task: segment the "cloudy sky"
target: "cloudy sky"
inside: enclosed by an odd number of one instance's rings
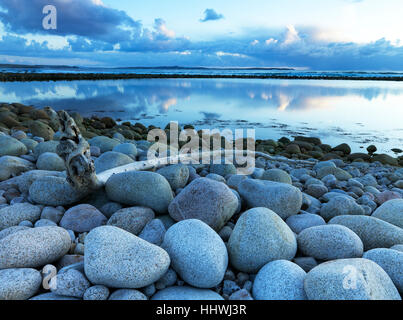
[[[163,66],[176,65],[187,66],[296,67],[317,70],[403,70],[403,0],[247,0],[118,0],[0,0],[0,63],[49,64],[59,64],[95,66]],[[57,28],[49,30],[43,29],[43,7],[50,4],[57,8]]]

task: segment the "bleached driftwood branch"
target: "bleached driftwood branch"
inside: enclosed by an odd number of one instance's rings
[[[157,169],[168,164],[181,162],[190,163],[193,161],[200,161],[200,159],[215,159],[220,158],[226,155],[225,150],[221,150],[180,154],[173,156],[140,161],[108,170],[96,175],[94,164],[90,154],[90,147],[88,143],[82,136],[79,129],[74,120],[66,111],[60,111],[59,114],[61,136],[60,143],[57,148],[57,152],[61,158],[65,161],[67,172],[67,181],[75,188],[84,192],[89,192],[103,186],[110,177],[114,174],[131,171],[136,171]],[[311,166],[315,165],[315,162],[304,160],[297,160],[274,156],[259,152],[244,150],[231,151],[233,155],[241,154],[242,156],[253,157],[261,157],[268,160]]]

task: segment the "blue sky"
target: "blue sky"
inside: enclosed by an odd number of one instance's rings
[[[152,66],[171,65],[194,66],[218,66],[222,67],[237,66],[294,67],[318,70],[403,70],[403,2],[399,0],[252,0],[246,1],[242,0],[150,0],[144,1],[120,0],[0,0],[0,63],[55,64],[107,66]],[[57,30],[46,30],[42,27],[43,7],[50,4],[57,8]]]

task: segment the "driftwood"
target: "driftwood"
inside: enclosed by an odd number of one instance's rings
[[[78,127],[73,118],[69,116],[67,112],[63,111],[58,112],[59,117],[61,137],[60,142],[57,148],[57,153],[65,162],[67,174],[67,180],[73,187],[86,193],[92,190],[97,189],[102,186],[99,182],[96,175],[94,163],[90,154],[90,147],[87,141],[82,136]]]
[[[114,174],[131,171],[136,171],[157,169],[168,164],[183,162],[191,163],[191,160],[210,159],[215,159],[220,158],[225,155],[225,150],[220,150],[187,154],[179,154],[174,156],[134,162],[130,164],[108,170],[96,175],[94,164],[90,154],[90,147],[88,143],[82,136],[79,129],[74,120],[66,111],[59,111],[59,116],[61,137],[60,142],[57,148],[57,153],[65,162],[67,170],[67,181],[75,188],[82,191],[84,193],[88,193],[103,186],[110,177]],[[283,157],[272,156],[261,152],[249,151],[232,151],[234,155],[239,154],[250,157],[261,157],[268,160],[277,161],[308,166],[313,166],[316,162],[304,160],[296,160]]]

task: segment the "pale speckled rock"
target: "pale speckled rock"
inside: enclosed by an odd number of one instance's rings
[[[33,223],[40,218],[41,210],[39,207],[28,203],[18,203],[13,205],[0,209],[0,231],[6,229],[10,227],[19,225],[22,221],[26,220]]]
[[[306,276],[304,287],[309,300],[402,300],[391,279],[381,267],[372,261],[360,258],[353,259],[343,259],[326,262],[319,265],[311,270]]]
[[[300,211],[302,204],[302,192],[297,188],[288,184],[281,183],[264,180],[246,179],[239,184],[238,189],[239,194],[246,202],[249,208],[264,207],[274,211],[277,214],[283,219],[285,219],[296,214]]]
[[[173,199],[173,194],[170,186],[167,180],[161,175],[156,173],[143,171],[138,172],[133,171],[116,174],[110,177],[106,183],[105,188],[108,198],[114,201],[128,205],[135,206],[142,206],[151,208],[156,212],[162,214],[167,212],[168,206]]]
[[[189,178],[189,170],[187,166],[182,164],[176,164],[174,165],[170,165],[162,168],[157,171],[157,173],[158,173],[165,177],[169,183],[172,189],[172,190],[176,190],[180,188],[184,188],[186,185]]]
[[[75,189],[68,183],[66,179],[62,177],[51,176],[47,176],[38,179],[33,182],[29,189],[29,194],[32,200],[36,203],[51,206],[63,206],[72,204],[77,202],[85,196],[85,194]]]
[[[365,213],[364,209],[353,200],[341,195],[342,196],[337,196],[333,198],[327,203],[322,206],[320,213],[321,216],[327,221],[337,216],[346,215],[364,215]]]
[[[304,213],[302,214],[294,215],[289,217],[286,221],[287,225],[291,228],[291,230],[298,234],[299,233],[305,229],[312,227],[326,224],[325,220],[320,216],[315,214],[308,213]]]
[[[272,211],[266,208],[255,208],[247,211],[241,215],[237,222],[228,242],[228,248],[231,264],[238,270],[249,273],[255,273],[262,267],[269,262],[282,259],[286,260],[290,260],[295,256],[297,249],[297,243],[293,232],[281,218]]]
[[[195,288],[187,286],[173,286],[175,287],[170,287],[157,292],[152,298],[151,300],[224,300],[219,294],[211,290],[207,289],[203,289]]]
[[[403,252],[391,249],[383,248],[379,248],[370,250],[364,253],[363,258],[371,260],[378,264],[389,276],[399,291],[403,294]]]
[[[102,154],[109,151],[112,151],[114,147],[120,144],[120,143],[118,140],[109,138],[110,137],[102,136],[97,136],[88,140],[88,142],[90,145],[91,146],[96,146],[100,148]]]
[[[228,179],[227,184],[231,189],[238,190],[238,187],[240,183],[244,180],[249,178],[248,176],[244,175],[233,175]]]
[[[57,153],[57,146],[59,145],[59,141],[55,141],[51,140],[52,141],[41,142],[35,146],[34,151],[34,155],[36,159],[42,154],[46,152],[55,153]]]
[[[371,216],[390,223],[397,226],[401,228],[403,228],[403,199],[394,199],[388,201],[384,203],[378,208],[375,211]]]
[[[347,258],[360,258],[363,254],[363,244],[360,238],[351,230],[341,225],[324,225],[320,226],[317,226],[305,229],[297,236],[298,248],[302,253],[303,255],[321,260],[333,260]]]
[[[16,139],[11,137],[12,136],[3,135],[5,136],[0,136],[0,156],[18,156],[26,154],[28,150],[27,149],[25,145]]]
[[[57,274],[56,276],[52,278],[49,284],[52,292],[58,295],[75,297],[79,298],[83,297],[84,293],[90,286],[89,282],[82,273],[74,269],[70,269],[65,272]]]
[[[279,169],[270,169],[265,171],[261,178],[262,180],[266,180],[283,183],[290,184],[292,184],[292,180],[289,174],[283,170]]]
[[[100,285],[96,285],[91,287],[86,290],[83,296],[83,300],[107,300],[110,294],[109,290],[106,286]]]
[[[210,167],[210,173],[218,174],[219,175],[224,177],[227,175],[232,174],[236,174],[237,171],[235,166],[232,164],[211,164]]]
[[[352,176],[346,171],[338,167],[326,166],[327,167],[323,167],[317,170],[317,178],[320,179],[321,179],[330,174],[334,175],[339,181],[346,181],[352,178]]]
[[[154,220],[155,215],[152,209],[143,207],[129,207],[131,208],[126,208],[119,210],[113,214],[109,220],[108,219],[107,225],[118,227],[131,233],[137,236],[141,232],[148,222],[149,223],[153,218]]]
[[[211,288],[217,285],[223,280],[228,264],[228,254],[225,244],[215,231],[202,221],[194,219],[189,219],[177,223],[170,228],[166,234],[162,246],[168,253],[171,259],[172,268],[180,275],[183,280],[194,287],[203,288]]]
[[[25,268],[21,268],[15,269],[13,268],[11,269],[0,270],[0,300],[26,300],[33,296],[39,289],[42,281],[41,273],[34,269]]]
[[[87,232],[99,226],[104,225],[107,221],[106,217],[97,209],[93,206],[88,204],[81,204],[71,208],[65,212],[60,222],[60,226],[66,229],[81,233],[83,232]]]
[[[110,226],[103,226],[92,230],[86,237],[85,242],[85,251],[84,260],[86,277],[94,284],[101,284],[109,287],[120,288],[141,288],[153,283],[163,276],[168,269],[170,262],[170,258],[166,251],[137,237],[130,233],[121,229]]]
[[[58,171],[62,171],[66,170],[65,164],[63,159],[59,157],[56,153],[46,152],[44,152],[39,156],[37,160],[36,165],[39,170]]]
[[[110,296],[108,300],[148,300],[146,296],[144,294],[137,290],[131,289],[120,289],[115,291],[110,295]]]
[[[182,191],[175,198],[171,203],[168,208],[170,216],[177,221],[188,219],[199,219],[207,224],[215,230],[220,230],[235,213],[238,207],[239,203],[238,199],[234,193],[225,184],[206,178],[200,178],[193,181]]]
[[[0,231],[0,240],[6,237],[11,234],[24,230],[29,229],[30,228],[26,226],[22,226],[18,225],[20,226],[15,226],[4,229],[5,230]]]
[[[153,219],[148,223],[146,225],[143,229],[142,231],[139,235],[140,238],[158,246],[160,246],[164,239],[164,238],[166,231],[165,227],[161,220],[157,219]]]
[[[10,235],[0,241],[0,269],[13,268],[38,267],[56,261],[67,253],[71,245],[71,239],[69,233],[63,228],[51,226],[53,227],[30,228]]]
[[[253,284],[253,297],[257,300],[306,300],[307,298],[304,289],[304,281],[306,273],[303,269],[296,264],[286,260],[277,260],[269,263],[259,270],[258,274],[257,274]]]
[[[0,181],[3,181],[27,171],[31,170],[35,168],[34,164],[29,161],[23,159],[18,157],[10,156],[4,156],[0,157]]]
[[[132,158],[125,154],[118,152],[111,151],[103,153],[100,157],[99,157],[95,160],[94,165],[95,165],[96,173],[98,174],[104,171],[121,166],[129,164],[135,162]]]
[[[42,300],[46,301],[49,300],[51,301],[56,300],[54,301],[61,300],[80,300],[77,298],[73,297],[63,296],[57,295],[51,292],[47,292],[49,293],[44,293],[36,296],[28,300],[38,300],[42,301]]]
[[[403,229],[382,220],[373,217],[365,216],[339,216],[330,220],[328,224],[338,224],[343,225],[355,232],[361,239],[364,245],[364,250],[368,250],[376,248],[389,248],[394,245],[403,243]]]
[[[137,153],[138,153],[136,145],[132,143],[123,143],[114,147],[112,151],[117,152],[124,154],[128,156],[134,160],[136,160]]]

